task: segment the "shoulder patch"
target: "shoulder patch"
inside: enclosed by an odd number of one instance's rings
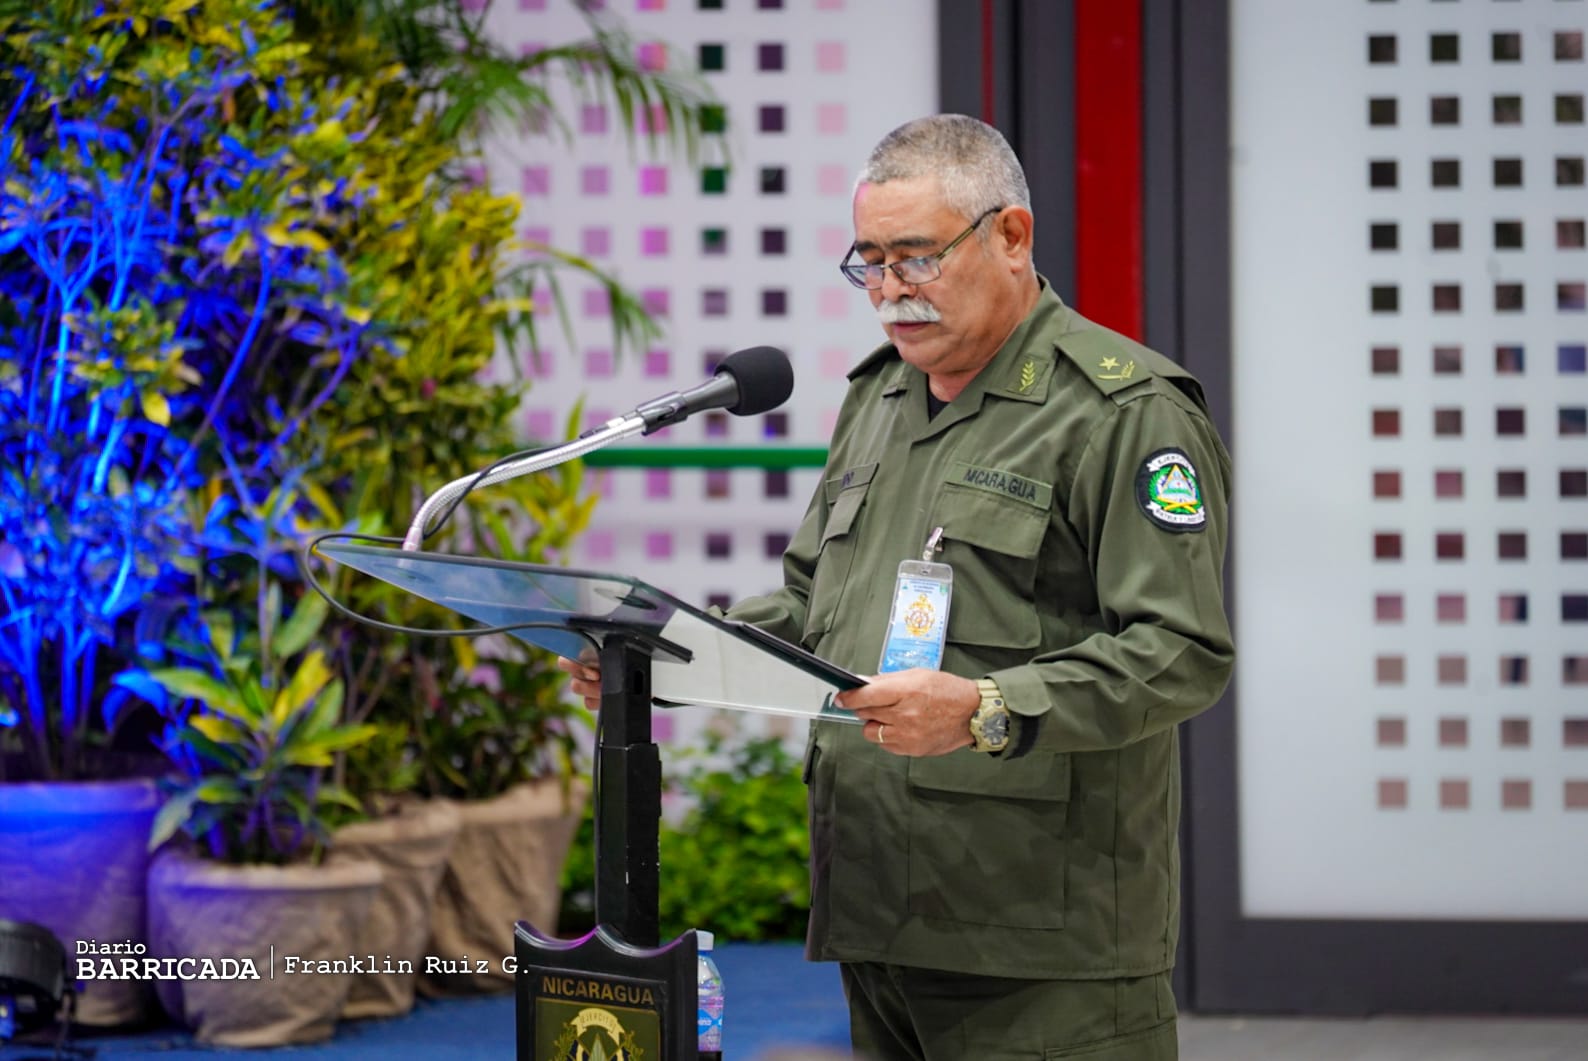
[[[1205,530],[1207,515],[1199,481],[1193,465],[1183,451],[1171,447],[1156,451],[1145,459],[1136,477],[1136,494],[1142,512],[1155,524],[1165,530],[1178,533],[1199,532]]]

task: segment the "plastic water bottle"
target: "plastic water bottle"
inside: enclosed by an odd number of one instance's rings
[[[724,1002],[724,987],[720,971],[712,958],[714,938],[712,933],[696,930],[698,956],[697,967],[698,1011],[698,1061],[721,1061]]]

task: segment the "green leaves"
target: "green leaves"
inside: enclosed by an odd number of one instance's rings
[[[797,939],[803,937],[809,906],[809,841],[806,823],[806,789],[799,775],[799,763],[777,738],[755,738],[733,747],[713,732],[700,759],[669,784],[690,806],[679,821],[663,820],[660,835],[659,918],[664,939],[691,927],[711,929],[721,939],[748,941]],[[588,816],[564,868],[563,930],[574,930],[592,918],[594,885],[593,830]]]
[[[336,756],[376,737],[375,725],[343,723],[344,682],[335,676],[324,649],[310,646],[328,613],[324,601],[313,595],[304,598],[284,621],[279,621],[279,604],[271,606],[269,622],[276,627],[273,639],[251,630],[234,646],[232,625],[213,610],[205,616],[211,668],[185,667],[151,670],[146,676],[173,700],[192,703],[168,737],[168,751],[187,766],[184,778],[167,783],[168,796],[150,835],[151,848],[182,831],[206,845],[213,856],[233,862],[285,861],[317,855],[328,833],[325,816],[332,807],[358,810],[360,805],[343,787],[324,783],[323,772],[334,765]]]
[[[809,906],[809,843],[806,822],[806,791],[798,772],[799,765],[776,738],[758,738],[730,751],[726,768],[698,768],[685,777],[682,787],[698,801],[678,827],[663,830],[660,850],[662,877],[659,911],[663,923],[709,927],[729,940],[792,939],[803,934]],[[708,755],[722,752],[720,744],[708,744]]]

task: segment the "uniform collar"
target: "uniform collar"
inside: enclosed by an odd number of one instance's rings
[[[1053,373],[1055,354],[1051,344],[1045,348],[1031,343],[1033,336],[1041,333],[1060,334],[1068,328],[1071,311],[1053,291],[1050,284],[1039,274],[1040,293],[1036,304],[1004,342],[996,354],[955,399],[932,419],[927,414],[927,375],[902,361],[891,342],[875,351],[851,374],[851,378],[870,365],[893,358],[882,370],[881,396],[901,402],[901,413],[912,437],[919,439],[929,438],[958,422],[978,414],[989,397],[1038,404],[1046,402]]]

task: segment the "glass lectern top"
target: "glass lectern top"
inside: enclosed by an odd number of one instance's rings
[[[796,646],[741,623],[715,617],[635,578],[484,558],[375,547],[331,540],[315,546],[320,554],[489,626],[524,625],[510,632],[523,641],[566,657],[592,659],[607,634],[620,631],[639,639],[652,650],[652,699],[663,705],[691,704],[854,723],[860,720],[832,704],[833,693],[864,684],[862,679]]]

